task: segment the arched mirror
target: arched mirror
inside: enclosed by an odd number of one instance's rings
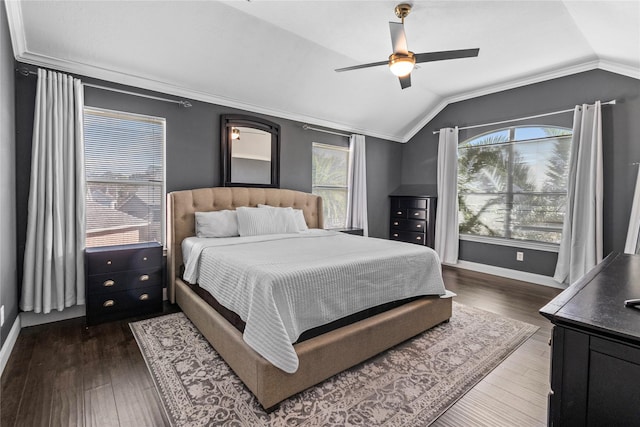
[[[221,166],[223,186],[279,187],[279,166],[280,126],[274,123],[264,119],[240,115],[221,115]]]

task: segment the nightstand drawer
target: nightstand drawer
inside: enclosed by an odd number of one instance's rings
[[[155,265],[155,271],[143,270],[116,272],[104,274],[93,275],[87,276],[87,288],[91,294],[99,294],[116,292],[127,289],[133,289],[142,287],[157,286],[161,286],[162,276],[159,268]]]
[[[151,266],[157,266],[162,264],[162,247],[158,244],[157,246],[116,250],[100,250],[96,248],[87,249],[87,266],[89,274],[98,274],[116,271],[145,269]]]
[[[390,239],[393,240],[403,241],[413,243],[424,245],[425,243],[425,234],[423,233],[403,231],[392,231],[390,234]]]
[[[426,221],[422,220],[400,219],[392,219],[390,227],[392,231],[410,231],[425,232],[426,228]]]
[[[105,294],[90,295],[88,301],[88,311],[92,317],[98,318],[105,315],[135,309],[136,312],[147,312],[147,308],[154,311],[162,307],[162,289],[156,285],[151,287],[131,289]]]

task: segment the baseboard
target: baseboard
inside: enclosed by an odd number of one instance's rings
[[[488,265],[461,260],[459,260],[457,264],[444,264],[453,268],[459,268],[482,273],[508,278],[546,286],[561,289],[566,289],[566,285],[556,282],[552,277],[526,272]]]
[[[5,341],[0,349],[0,376],[1,376],[12,352],[21,329],[21,321],[20,316],[17,316]]]
[[[86,312],[85,305],[78,305],[66,308],[62,311],[54,310],[47,314],[30,312],[23,312],[20,314],[22,327],[26,327],[60,321],[85,316]]]

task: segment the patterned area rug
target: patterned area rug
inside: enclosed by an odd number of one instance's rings
[[[535,332],[537,327],[474,308],[454,303],[452,320],[428,331],[285,401],[273,413],[265,413],[255,398],[187,318],[181,312],[133,323],[131,327],[154,380],[168,417],[173,426],[400,426],[425,426],[431,423]]]

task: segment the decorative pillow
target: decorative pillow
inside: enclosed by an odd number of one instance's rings
[[[289,207],[285,208],[281,207],[276,207],[262,204],[258,204],[258,208],[284,209],[287,210],[291,209],[293,212],[294,219],[297,225],[298,231],[302,231],[309,230],[305,220],[303,212],[301,209],[296,209]]]
[[[220,210],[222,211],[202,212],[195,212],[196,225],[195,223],[197,237],[234,237],[239,235],[237,214],[236,211],[230,210]]]
[[[238,227],[240,236],[247,236],[288,233],[298,233],[298,227],[294,219],[291,208],[273,209],[261,209],[245,207],[240,207],[236,210],[238,218]]]

